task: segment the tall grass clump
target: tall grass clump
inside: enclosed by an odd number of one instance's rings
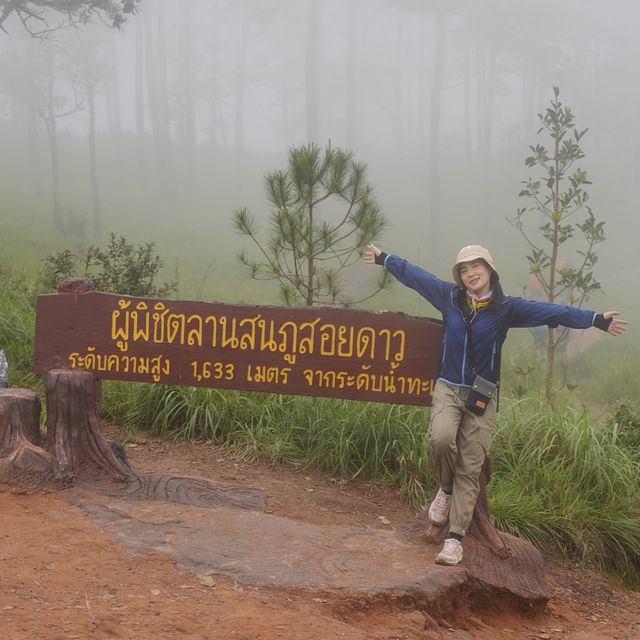
[[[640,454],[621,431],[622,425],[614,419],[600,421],[587,408],[576,408],[566,404],[553,411],[541,397],[529,396],[520,400],[505,400],[496,422],[492,450],[493,478],[488,488],[492,515],[498,528],[530,541],[540,548],[555,547],[598,568],[618,573],[634,586],[640,586]]]
[[[433,482],[429,475],[428,454],[428,411],[424,408],[308,397],[171,386],[138,384],[128,386],[130,397],[122,387],[116,387],[105,396],[104,408],[112,418],[120,418],[130,429],[141,429],[176,439],[205,439],[221,443],[233,448],[249,459],[268,458],[277,463],[287,462],[325,470],[347,477],[377,480],[397,487],[412,503],[422,503]]]
[[[35,309],[36,293],[31,280],[26,274],[16,272],[4,263],[0,263],[0,348],[5,351],[9,365],[9,384],[14,386],[37,387],[40,380],[32,373],[33,365],[33,352],[35,328]]]
[[[592,406],[606,406],[620,398],[626,398],[635,405],[636,410],[640,410],[640,346],[627,340],[625,335],[625,341],[615,341],[603,340],[588,350],[568,361],[567,374],[569,378],[576,386],[576,393]]]

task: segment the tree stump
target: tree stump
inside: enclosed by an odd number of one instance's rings
[[[83,466],[89,466],[100,473],[111,482],[126,482],[130,470],[115,456],[110,444],[103,436],[100,412],[101,402],[101,385],[93,372],[81,371],[53,370],[49,374],[46,385],[47,433],[47,447],[54,457],[53,471],[56,478],[73,480],[77,476]]]
[[[38,394],[34,391],[24,389],[2,388],[0,392],[0,456],[6,456],[15,450],[24,439],[39,447],[41,438],[40,429],[41,403]]]
[[[544,582],[544,561],[539,551],[531,544],[523,540],[502,532],[495,528],[490,517],[486,487],[490,479],[490,459],[487,455],[482,468],[479,483],[479,492],[471,523],[463,542],[464,552],[462,564],[472,575],[489,588],[504,590],[505,597],[514,596],[516,601],[525,602],[535,607],[544,608],[550,597]],[[442,526],[433,525],[428,519],[428,511],[425,510],[403,526],[400,532],[401,537],[428,543],[439,543],[448,536],[448,523]]]
[[[11,389],[0,389],[0,458],[5,457],[0,463],[0,482],[10,485],[14,493],[31,493],[56,490],[66,487],[67,483],[55,478],[52,471],[53,457],[49,452],[39,446],[41,442],[40,424],[41,404],[38,394],[30,390],[9,388]]]

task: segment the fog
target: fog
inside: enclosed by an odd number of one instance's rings
[[[640,275],[638,202],[640,89],[637,68],[640,52],[640,5],[635,1],[555,0],[449,0],[145,0],[119,31],[99,23],[53,31],[43,38],[32,38],[16,18],[8,19],[0,36],[0,119],[3,252],[31,269],[42,256],[59,248],[102,243],[110,230],[139,242],[155,242],[171,273],[180,279],[179,295],[237,302],[276,301],[246,282],[233,256],[241,242],[229,223],[233,210],[246,205],[258,219],[267,219],[264,173],[285,167],[289,147],[311,143],[347,148],[364,164],[390,224],[379,246],[419,262],[446,278],[452,257],[463,244],[480,242],[491,248],[508,290],[519,295],[528,275],[525,241],[505,220],[526,204],[519,196],[522,181],[535,174],[523,161],[539,138],[537,114],[547,108],[557,85],[561,101],[572,109],[578,129],[589,129],[582,142],[586,157],[581,161],[593,184],[588,187],[594,215],[606,223],[607,242],[600,249],[596,272],[607,294],[592,304],[629,307],[630,315],[640,315],[640,308],[628,293]],[[396,306],[417,310],[404,297]]]

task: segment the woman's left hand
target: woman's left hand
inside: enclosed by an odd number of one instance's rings
[[[609,311],[602,314],[605,319],[613,318],[607,330],[608,333],[614,336],[617,336],[623,333],[626,329],[627,321],[615,317],[621,314],[617,311]]]

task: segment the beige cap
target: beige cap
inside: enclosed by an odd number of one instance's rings
[[[469,245],[462,248],[458,254],[452,272],[454,280],[460,287],[465,287],[459,275],[459,267],[460,263],[467,262],[479,259],[484,260],[499,279],[499,274],[495,268],[492,257],[488,250],[479,245]]]

